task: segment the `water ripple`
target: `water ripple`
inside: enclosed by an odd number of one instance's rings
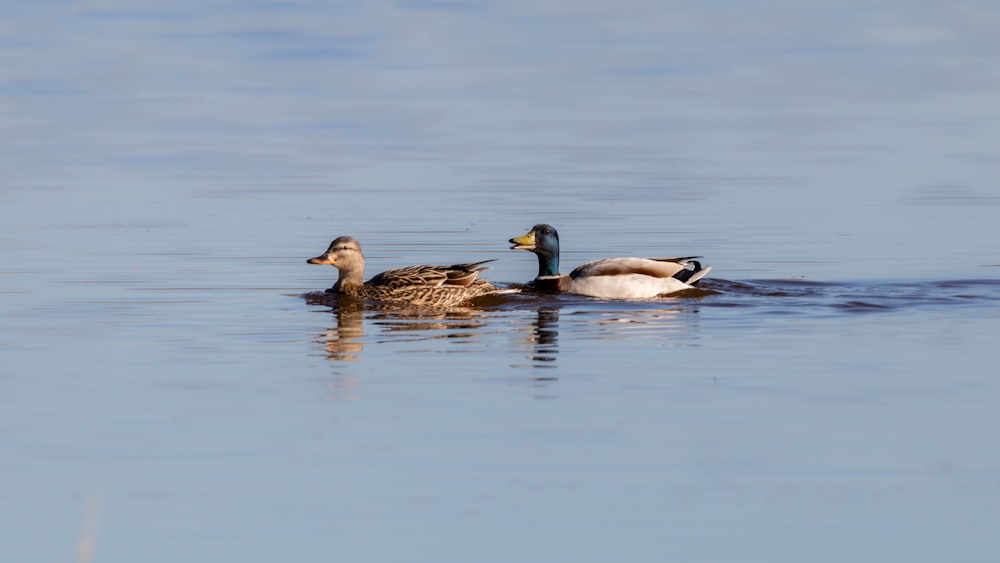
[[[716,298],[704,300],[704,305],[712,307],[744,307],[773,312],[773,309],[783,309],[801,313],[827,313],[832,310],[848,313],[865,313],[903,310],[916,308],[994,305],[1000,300],[1000,280],[956,280],[913,282],[851,282],[835,283],[800,280],[761,280],[741,281],[713,280],[705,286],[719,293]]]
[[[513,364],[519,368],[557,368],[560,351],[569,336],[571,350],[588,341],[627,341],[638,339],[674,345],[698,345],[705,322],[726,323],[745,327],[791,316],[820,318],[857,315],[890,314],[912,310],[952,309],[959,307],[980,314],[993,315],[1000,300],[1000,280],[954,280],[911,282],[819,282],[804,280],[734,280],[712,279],[697,290],[681,295],[648,300],[602,300],[567,294],[553,295],[520,294],[494,299],[477,307],[445,309],[413,309],[338,301],[337,297],[322,293],[310,293],[303,296],[309,305],[327,307],[335,314],[336,324],[314,339],[324,346],[328,359],[356,361],[366,346],[390,346],[397,352],[486,352],[505,334],[510,334],[509,345],[521,351],[528,362]]]

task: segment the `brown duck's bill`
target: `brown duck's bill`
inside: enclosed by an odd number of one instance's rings
[[[332,264],[332,263],[327,255],[324,255],[312,258],[307,260],[307,263],[311,264],[324,265],[328,265]]]
[[[531,250],[535,250],[535,234],[533,230],[523,236],[514,238],[508,240],[512,244],[511,249]]]

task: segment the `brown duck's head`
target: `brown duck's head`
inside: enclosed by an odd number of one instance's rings
[[[354,281],[363,275],[364,265],[364,260],[360,244],[354,238],[347,236],[342,236],[335,239],[329,246],[324,254],[307,260],[308,264],[329,265],[336,267],[340,271],[339,280],[347,278]]]

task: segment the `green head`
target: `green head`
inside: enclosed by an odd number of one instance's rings
[[[537,277],[552,276],[558,276],[559,260],[559,236],[555,228],[547,224],[537,224],[528,233],[521,237],[513,238],[508,241],[512,244],[512,249],[529,250],[537,255],[539,267]]]

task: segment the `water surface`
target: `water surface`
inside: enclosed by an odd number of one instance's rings
[[[1000,156],[998,8],[986,3],[723,3],[403,2],[348,5],[310,2],[174,2],[167,6],[96,2],[12,5],[1,25],[0,163],[0,553],[24,561],[330,560],[541,561],[995,561],[1000,498],[997,253]],[[340,234],[361,240],[371,273],[403,265],[496,259],[486,277],[505,284],[529,280],[536,261],[504,243],[539,222],[553,223],[563,236],[563,270],[606,256],[703,255],[714,270],[698,292],[654,301],[614,301],[521,295],[451,311],[414,311],[332,302],[323,293],[336,272],[304,263]]]

